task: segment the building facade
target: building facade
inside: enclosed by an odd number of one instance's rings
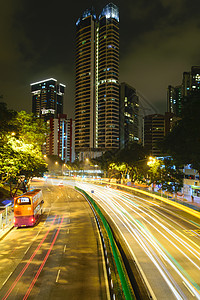
[[[191,165],[185,165],[182,171],[183,171],[184,176],[184,180],[183,182],[184,184],[182,189],[184,196],[188,196],[191,197],[191,196],[200,198],[200,180],[198,171],[192,168]]]
[[[109,149],[114,149],[119,148],[119,10],[114,4],[109,3],[102,11],[98,18],[93,9],[86,10],[76,23],[76,59],[75,116],[75,147],[77,153],[85,152],[90,156],[92,152],[97,153]]]
[[[199,97],[200,93],[200,66],[192,66],[190,72],[183,72],[181,85],[174,87],[170,85],[168,86],[167,93],[167,111],[174,114],[177,117],[181,117],[183,108],[185,103],[191,99],[193,97]]]
[[[157,146],[157,143],[163,139],[165,135],[165,116],[161,114],[151,114],[153,115],[148,115],[144,117],[144,137],[143,144],[146,149],[147,150],[149,155],[157,157],[157,156],[161,156],[163,155],[160,151]]]
[[[61,84],[57,83],[57,80],[53,78],[49,78],[41,81],[36,82],[31,84],[32,102],[32,113],[36,116],[42,118],[46,121],[53,117],[55,117],[59,114],[63,114],[63,104],[65,88],[65,85],[60,83]]]
[[[55,155],[60,157],[62,161],[67,162],[72,162],[75,160],[74,143],[74,121],[71,120],[73,119],[67,119],[67,115],[65,114],[58,114],[58,118],[50,118],[47,122],[49,126],[50,130],[50,133],[47,139],[46,144],[46,154],[49,155]]]
[[[74,142],[74,122],[72,119],[68,119],[66,114],[63,114],[63,103],[64,99],[65,85],[57,82],[57,80],[53,78],[49,78],[41,81],[36,82],[31,84],[32,102],[32,113],[36,116],[43,119],[48,125],[50,132],[46,139],[46,143],[43,149],[43,153],[47,155],[55,155],[61,158],[65,162],[71,161],[72,163],[75,159]]]
[[[169,84],[167,91],[167,112],[172,113],[178,117],[180,117],[182,112],[182,87],[181,85],[174,87],[170,85]]]
[[[131,142],[138,142],[139,140],[139,98],[136,92],[136,89],[125,83],[124,82],[120,84],[120,149],[124,148],[125,147]]]

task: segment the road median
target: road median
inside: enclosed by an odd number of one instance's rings
[[[89,200],[89,201],[93,207],[99,218],[107,234],[108,240],[110,245],[110,249],[112,252],[117,270],[120,280],[124,296],[123,298],[128,300],[131,299],[136,299],[136,298],[133,291],[125,268],[119,251],[116,244],[113,236],[112,231],[106,219],[98,206],[92,197],[91,197],[83,190],[77,187],[74,188],[86,196],[85,197]],[[106,237],[103,238],[106,239]],[[110,272],[109,270],[108,273]]]

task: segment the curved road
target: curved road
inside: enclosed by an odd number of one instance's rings
[[[86,200],[79,193],[70,188],[48,185],[45,181],[42,186],[45,204],[45,212],[37,226],[30,228],[13,229],[0,243],[0,299],[56,299],[109,299],[108,291],[105,281],[106,276],[104,270],[101,246],[98,231],[93,214]],[[37,187],[41,187],[41,182],[32,183]]]
[[[200,299],[200,219],[195,217],[172,206],[150,198],[140,197],[132,194],[109,188],[82,182],[77,182],[76,185],[88,192],[107,213],[129,249],[130,256],[132,261],[136,261],[150,294],[153,299]]]

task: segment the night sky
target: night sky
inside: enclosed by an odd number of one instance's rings
[[[75,55],[75,23],[85,9],[94,6],[98,16],[102,9],[110,1],[91,1],[87,0],[69,1],[60,0],[54,1],[48,0],[1,0],[0,17],[0,95],[4,95],[0,101],[6,102],[9,109],[24,110],[30,113],[32,108],[30,88],[30,83],[52,77],[58,80],[58,82],[66,84],[66,89],[64,105],[64,112],[70,117],[74,117]],[[164,113],[166,109],[166,97],[168,85],[180,85],[182,78],[182,73],[190,70],[192,65],[200,65],[200,1],[178,0],[117,0],[112,2],[120,8],[120,82],[124,81],[138,90],[148,102],[152,103],[159,113]]]

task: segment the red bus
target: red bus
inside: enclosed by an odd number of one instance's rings
[[[43,208],[43,202],[44,204],[42,192],[40,189],[34,189],[32,190],[27,192],[19,196],[14,198],[14,226],[19,227],[29,226],[33,226],[36,222],[41,214],[42,214]]]

